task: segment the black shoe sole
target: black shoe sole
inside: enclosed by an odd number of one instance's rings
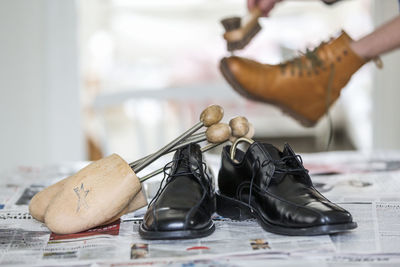
[[[144,239],[154,240],[175,239],[191,239],[205,237],[211,234],[215,231],[215,226],[213,222],[211,222],[211,224],[203,229],[193,230],[170,231],[151,231],[144,229],[143,224],[141,224],[139,228],[139,232],[140,236]]]
[[[283,113],[287,114],[296,120],[305,127],[313,127],[318,121],[312,121],[300,115],[294,111],[290,109],[285,106],[275,102],[266,100],[267,99],[262,99],[251,94],[241,86],[232,73],[229,68],[227,62],[226,58],[223,58],[220,62],[220,71],[225,79],[237,93],[246,98],[251,100],[268,104],[273,105],[279,108]]]
[[[269,223],[265,218],[261,216],[260,212],[256,209],[252,209],[245,203],[236,199],[228,197],[223,195],[219,192],[216,192],[217,206],[217,213],[222,216],[234,220],[242,221],[243,220],[256,218],[258,222],[264,230],[272,233],[284,235],[297,236],[304,236],[321,235],[337,233],[351,230],[357,228],[357,223],[353,222],[340,224],[336,224],[322,225],[307,227],[300,228],[284,227]]]

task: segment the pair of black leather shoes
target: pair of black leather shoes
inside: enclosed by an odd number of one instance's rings
[[[238,220],[256,218],[262,227],[267,231],[274,233],[288,235],[315,235],[336,233],[356,228],[357,224],[353,222],[350,213],[329,201],[314,188],[307,171],[303,166],[299,156],[286,144],[282,152],[271,145],[253,142],[245,153],[233,146],[225,146],[222,153],[222,162],[218,179],[219,191],[214,194],[214,179],[202,159],[201,149],[197,144],[192,144],[176,152],[171,169],[164,187],[160,187],[159,191],[149,206],[139,230],[140,235],[146,239],[170,239],[203,237],[212,233],[215,229],[211,216],[215,211],[222,216]]]

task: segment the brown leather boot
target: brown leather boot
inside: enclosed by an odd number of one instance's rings
[[[313,126],[324,115],[339,96],[342,88],[347,84],[351,77],[366,61],[351,50],[349,45],[352,39],[343,31],[338,38],[327,43],[323,43],[311,51],[307,50],[305,54],[297,58],[278,65],[261,64],[255,61],[234,56],[223,58],[220,63],[221,72],[230,85],[239,93],[245,97],[258,101],[269,103],[277,106],[307,127]]]

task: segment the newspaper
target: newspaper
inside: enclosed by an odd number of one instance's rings
[[[43,266],[136,266],[144,265],[163,266],[265,266],[267,261],[272,266],[330,266],[338,264],[368,263],[370,265],[400,265],[400,199],[396,194],[400,186],[400,154],[395,153],[367,155],[356,153],[328,153],[303,155],[304,164],[309,170],[315,186],[326,196],[351,212],[353,218],[358,224],[358,228],[349,232],[331,235],[313,236],[289,236],[277,235],[264,231],[255,220],[234,221],[215,214],[213,218],[216,228],[214,233],[204,238],[183,240],[143,240],[137,232],[146,208],[125,215],[119,220],[108,225],[98,227],[82,233],[67,235],[57,235],[50,232],[44,224],[37,221],[29,215],[28,204],[33,195],[48,185],[76,172],[84,163],[38,168],[20,168],[6,173],[0,180],[0,265]],[[148,181],[144,187],[150,199],[158,189],[160,176]],[[217,175],[219,160],[218,156],[208,155],[210,166]]]

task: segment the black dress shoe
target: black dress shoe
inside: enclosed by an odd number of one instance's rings
[[[231,146],[224,147],[222,155],[222,163],[218,179],[219,190],[216,194],[217,202],[217,213],[225,217],[237,220],[256,218],[261,226],[268,232],[287,235],[315,235],[335,233],[356,228],[357,224],[353,221],[350,213],[327,199],[315,189],[306,169],[303,167],[300,156],[296,155],[287,143],[282,152],[270,144],[254,142],[245,153],[238,149],[234,150],[235,154],[232,161],[229,151]]]
[[[211,234],[216,229],[211,218],[216,208],[214,186],[214,179],[212,174],[202,159],[202,154],[200,148],[197,144],[191,144],[175,152],[170,171],[161,184],[158,192],[149,205],[139,230],[141,237],[148,239],[173,239],[196,238],[203,237]],[[165,187],[163,184],[166,178]]]

